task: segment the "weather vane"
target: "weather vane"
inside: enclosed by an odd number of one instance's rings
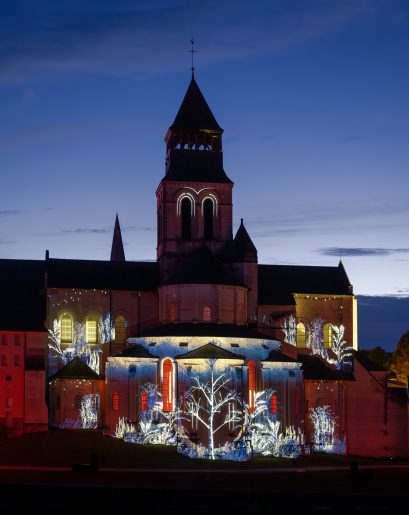
[[[191,43],[191,50],[187,51],[191,53],[191,64],[192,78],[194,75],[194,53],[197,53],[198,51],[194,49],[194,40],[192,36],[190,43]]]

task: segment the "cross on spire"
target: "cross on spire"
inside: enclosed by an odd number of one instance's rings
[[[191,50],[187,51],[190,53],[191,53],[191,63],[192,79],[194,76],[194,69],[195,71],[194,64],[194,53],[197,53],[198,51],[194,49],[194,40],[192,36],[190,43],[191,43]]]

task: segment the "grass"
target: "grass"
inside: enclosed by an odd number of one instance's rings
[[[27,434],[21,437],[0,440],[0,465],[70,466],[74,463],[88,463],[91,454],[97,454],[101,467],[134,468],[191,469],[233,469],[238,470],[265,469],[279,467],[308,466],[331,465],[348,465],[350,461],[348,457],[329,455],[316,455],[301,457],[294,461],[290,459],[269,457],[258,457],[245,463],[203,460],[193,460],[179,455],[174,447],[158,445],[138,445],[126,443],[121,440],[106,436],[101,431],[85,430],[52,430],[45,433]]]

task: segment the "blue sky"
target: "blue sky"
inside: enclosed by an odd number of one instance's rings
[[[53,258],[109,259],[115,212],[119,212],[127,260],[155,259],[156,231],[155,190],[164,173],[165,148],[163,138],[178,109],[190,79],[189,41],[193,33],[196,43],[196,79],[224,132],[224,161],[227,174],[234,182],[234,224],[236,229],[242,216],[258,250],[260,263],[337,265],[340,253],[356,293],[367,295],[409,295],[409,98],[409,2],[382,0],[214,1],[203,3],[192,1],[11,1],[3,2],[0,23],[0,176],[0,257],[42,259],[47,248]]]

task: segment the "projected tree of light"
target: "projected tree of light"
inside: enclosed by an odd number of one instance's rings
[[[100,355],[102,352],[102,345],[110,342],[114,337],[114,330],[112,326],[110,314],[104,316],[100,316],[98,320],[98,343],[90,345],[86,340],[86,328],[84,323],[78,321],[74,323],[72,342],[67,344],[62,344],[61,333],[61,322],[54,318],[52,329],[48,329],[49,337],[49,341],[48,346],[51,352],[49,354],[49,370],[51,374],[77,357],[84,361],[89,367],[97,373],[100,373]]]
[[[156,386],[150,383],[143,385],[142,393],[147,401],[146,410],[142,411],[138,422],[133,423],[122,417],[118,420],[114,436],[128,442],[139,444],[161,444],[177,446],[178,452],[191,458],[201,458],[215,460],[245,461],[257,455],[294,458],[301,453],[304,442],[301,428],[287,427],[282,430],[277,414],[271,414],[268,408],[274,391],[269,390],[256,393],[252,408],[231,388],[232,376],[227,371],[219,373],[215,368],[215,360],[210,360],[206,381],[197,377],[192,378],[193,385],[180,397],[177,408],[172,412],[164,411],[161,395]],[[192,441],[189,437],[188,427],[203,426],[207,435],[207,446],[202,442]],[[217,433],[226,427],[230,428],[229,434],[234,438],[216,447],[215,438]]]

